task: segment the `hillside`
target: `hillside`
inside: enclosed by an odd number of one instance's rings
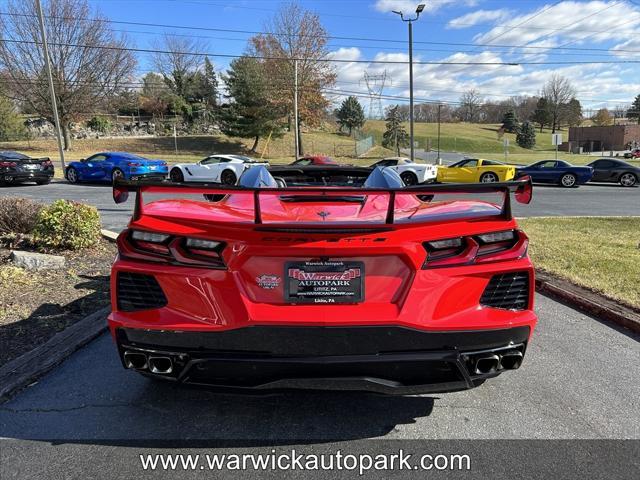
[[[497,131],[501,124],[442,123],[440,145],[441,151],[447,151],[504,154],[503,139],[498,139]],[[508,133],[503,136],[510,140],[509,153],[533,154],[543,151],[554,151],[551,141],[551,129],[544,129],[542,133],[536,128],[536,146],[534,150],[521,149],[516,143],[515,134]],[[426,147],[431,140],[431,150],[437,149],[437,123],[414,123],[415,138],[421,150]],[[385,130],[385,122],[381,120],[368,120],[365,125],[363,131],[373,135],[377,143],[381,143],[383,134]],[[404,128],[409,132],[409,126],[407,121]],[[567,133],[561,132],[566,137]]]
[[[247,153],[254,139],[233,138],[222,135],[177,137],[177,153],[173,137],[144,137],[92,138],[73,140],[73,150],[66,155],[67,160],[77,160],[100,151],[127,151],[154,158],[161,158],[171,162],[186,162],[195,161],[212,153]],[[305,153],[328,155],[346,163],[361,164],[370,164],[372,159],[393,155],[393,152],[380,146],[385,126],[382,120],[368,120],[363,129],[363,133],[374,135],[376,146],[361,158],[355,158],[354,140],[342,134],[326,131],[303,132],[302,139]],[[499,125],[493,124],[443,123],[441,127],[441,150],[504,160],[503,141],[498,139],[496,131]],[[554,158],[554,149],[551,144],[551,132],[546,128],[541,135],[538,130],[536,148],[530,151],[517,146],[514,134],[505,134],[510,140],[508,160],[519,163],[529,163],[539,159]],[[274,163],[290,162],[294,152],[294,139],[292,133],[286,133],[283,137],[269,140],[261,139],[258,146],[258,152],[252,156],[268,159]],[[33,156],[47,156],[57,160],[57,146],[53,138],[0,143],[0,150],[17,150]],[[432,151],[437,149],[437,123],[415,123],[415,131],[420,151],[426,147],[430,138]],[[560,153],[559,157],[577,164],[583,164],[593,161],[593,157]]]

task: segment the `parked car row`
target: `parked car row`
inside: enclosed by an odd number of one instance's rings
[[[526,166],[506,164],[495,160],[467,158],[447,166],[413,162],[406,157],[388,157],[372,164],[369,168],[383,167],[395,170],[407,186],[432,182],[447,183],[487,183],[512,180],[527,175],[535,182],[555,184],[568,188],[591,182],[601,182],[618,183],[626,188],[640,183],[640,168],[622,160],[611,158],[601,158],[585,166],[576,166],[562,160],[542,160]],[[155,179],[168,179],[174,182],[210,182],[235,185],[244,171],[258,165],[269,166],[267,161],[253,159],[247,156],[231,154],[215,154],[193,163],[180,163],[170,167],[166,161],[147,158],[126,152],[100,152],[79,161],[70,162],[66,168],[65,177],[69,183],[92,182],[112,182],[120,178],[128,180]],[[35,182],[39,185],[49,183],[54,174],[54,166],[49,158],[32,158],[17,152],[0,150],[0,185],[25,182]],[[302,166],[340,166],[330,157],[317,155],[299,158],[290,165]]]

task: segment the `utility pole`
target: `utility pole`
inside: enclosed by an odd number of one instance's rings
[[[410,108],[409,112],[410,122],[410,157],[411,161],[414,161],[414,108],[413,85],[413,50],[412,27],[412,23],[418,19],[425,6],[424,4],[419,4],[416,9],[416,14],[415,18],[411,18],[405,19],[402,11],[392,11],[400,16],[401,20],[408,23],[409,43],[409,73],[410,95]]]
[[[297,59],[294,59],[294,97],[293,101],[294,119],[294,127],[295,149],[295,160],[298,160],[299,156],[299,132],[298,127],[299,123],[298,116],[298,63]]]
[[[438,104],[438,115],[437,113],[438,128],[437,147],[438,153],[437,158],[436,160],[438,165],[441,165],[442,163],[440,148],[441,126],[441,112],[442,104]]]
[[[40,0],[36,0],[36,6],[39,19],[43,48],[43,52],[48,78],[54,121],[56,130],[58,147],[59,151],[61,166],[63,174],[66,169],[59,116],[58,115],[57,104],[50,61],[43,13]]]

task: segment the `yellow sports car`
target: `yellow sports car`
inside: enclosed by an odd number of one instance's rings
[[[465,159],[448,166],[438,166],[437,178],[437,182],[467,183],[508,181],[514,178],[516,171],[515,166],[506,165],[493,160],[477,159]]]

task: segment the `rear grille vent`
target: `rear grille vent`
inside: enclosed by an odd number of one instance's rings
[[[529,276],[528,272],[513,272],[493,276],[484,291],[480,301],[481,305],[497,308],[513,310],[523,310],[528,308],[529,298]]]
[[[122,311],[133,311],[160,308],[167,304],[167,300],[162,290],[154,276],[127,272],[119,272],[117,275],[117,297],[118,309]]]

